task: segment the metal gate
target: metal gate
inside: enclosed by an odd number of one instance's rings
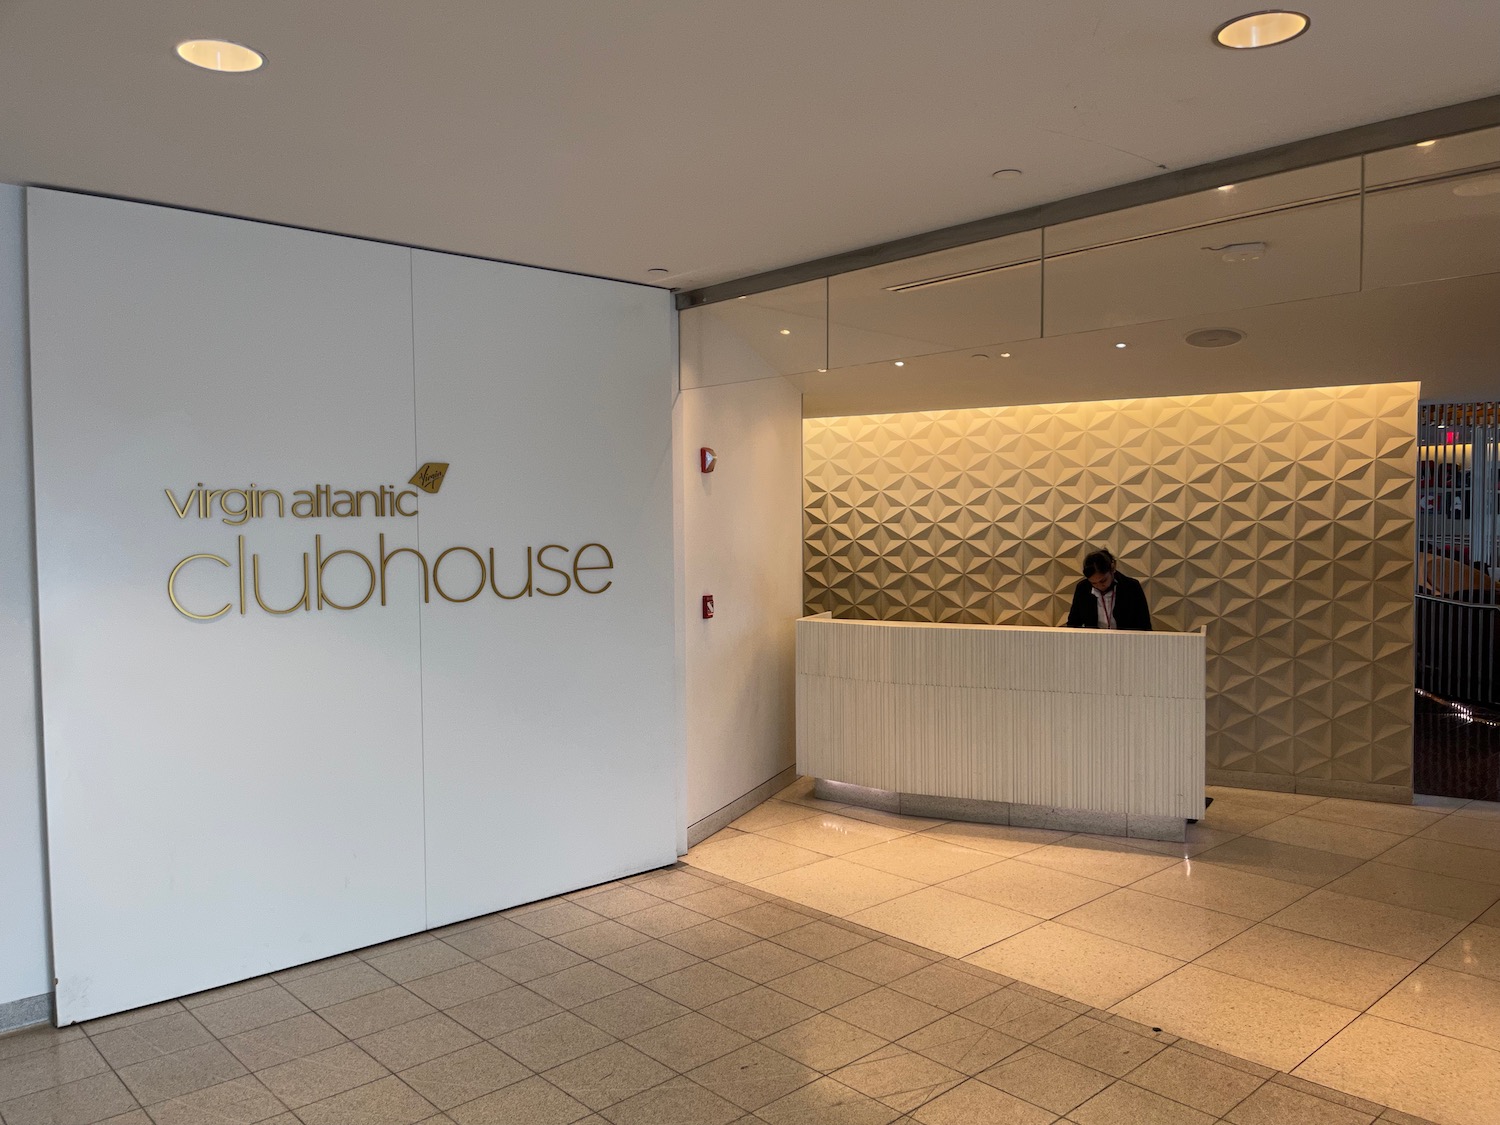
[[[1418,409],[1416,609],[1415,627],[1417,688],[1459,702],[1500,705],[1500,525],[1500,402],[1469,404],[1423,404]]]

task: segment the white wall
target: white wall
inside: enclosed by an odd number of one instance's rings
[[[671,345],[669,297],[654,290],[67,193],[29,192],[31,335],[49,843],[59,1019],[68,1022],[189,992],[670,862],[675,856],[676,761],[670,473]],[[174,561],[200,551],[235,559],[239,533],[263,559],[272,606],[296,599],[302,551],[353,548],[373,556],[382,531],[389,547],[494,549],[506,578],[524,568],[526,546],[607,544],[615,558],[605,594],[422,603],[415,561],[393,563],[390,604],[272,616],[257,611],[194,622],[171,608],[164,583]],[[162,489],[260,487],[398,487],[424,460],[452,463],[440,494],[419,496],[417,518],[257,519],[238,528],[174,514]],[[182,573],[186,604],[208,610],[235,597],[233,572],[203,560]],[[330,576],[342,601],[355,600],[364,567],[346,558]],[[470,588],[476,564],[459,554],[443,571],[448,590]]]
[[[0,1006],[51,992],[46,924],[39,733],[38,729],[30,440],[26,361],[23,190],[0,184],[0,905]]]
[[[682,393],[684,566],[687,775],[687,821],[691,826],[793,765],[795,754],[795,620],[802,612],[801,399],[796,384],[772,371],[754,351],[704,329],[710,322],[689,312],[682,316],[683,389]],[[713,447],[721,459],[712,475],[697,472],[699,447]],[[699,599],[707,592],[716,596],[716,616],[702,620]]]

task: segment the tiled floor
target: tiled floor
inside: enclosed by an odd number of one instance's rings
[[[804,779],[690,851],[686,863],[946,955],[1283,1072],[1452,1125],[1500,1125],[1500,805],[1434,798],[1403,806],[1236,789],[1210,789],[1216,801],[1184,845],[909,818],[818,800]],[[1121,1121],[1145,1112],[1120,1107]]]
[[[695,850],[686,864],[62,1031],[47,1027],[0,1037],[0,1118],[8,1125],[256,1123],[330,1125],[390,1123],[683,1125],[869,1123],[1072,1125],[1363,1125],[1415,1121],[1389,1105],[1454,1125],[1500,1120],[1500,839],[1500,815],[1483,807],[1435,813],[1227,791],[1200,832],[1190,870],[1168,847],[910,820],[822,805],[798,786]],[[1365,874],[1337,893],[1307,881],[1345,882],[1372,866],[1407,873],[1440,864],[1430,880]],[[1216,859],[1208,853],[1238,839],[1269,842],[1293,854],[1246,843]],[[1341,867],[1302,851],[1354,859]],[[1399,903],[1416,886],[1421,910]]]

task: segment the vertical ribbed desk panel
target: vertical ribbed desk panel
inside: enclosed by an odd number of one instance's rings
[[[797,622],[797,769],[803,775],[902,793],[1163,817],[1198,818],[1203,808],[1205,733],[1204,635],[833,620],[824,615]]]

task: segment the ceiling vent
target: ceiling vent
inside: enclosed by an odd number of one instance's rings
[[[1204,348],[1219,348],[1232,346],[1244,339],[1246,333],[1230,328],[1209,328],[1191,332],[1185,336],[1186,343],[1193,347]]]

